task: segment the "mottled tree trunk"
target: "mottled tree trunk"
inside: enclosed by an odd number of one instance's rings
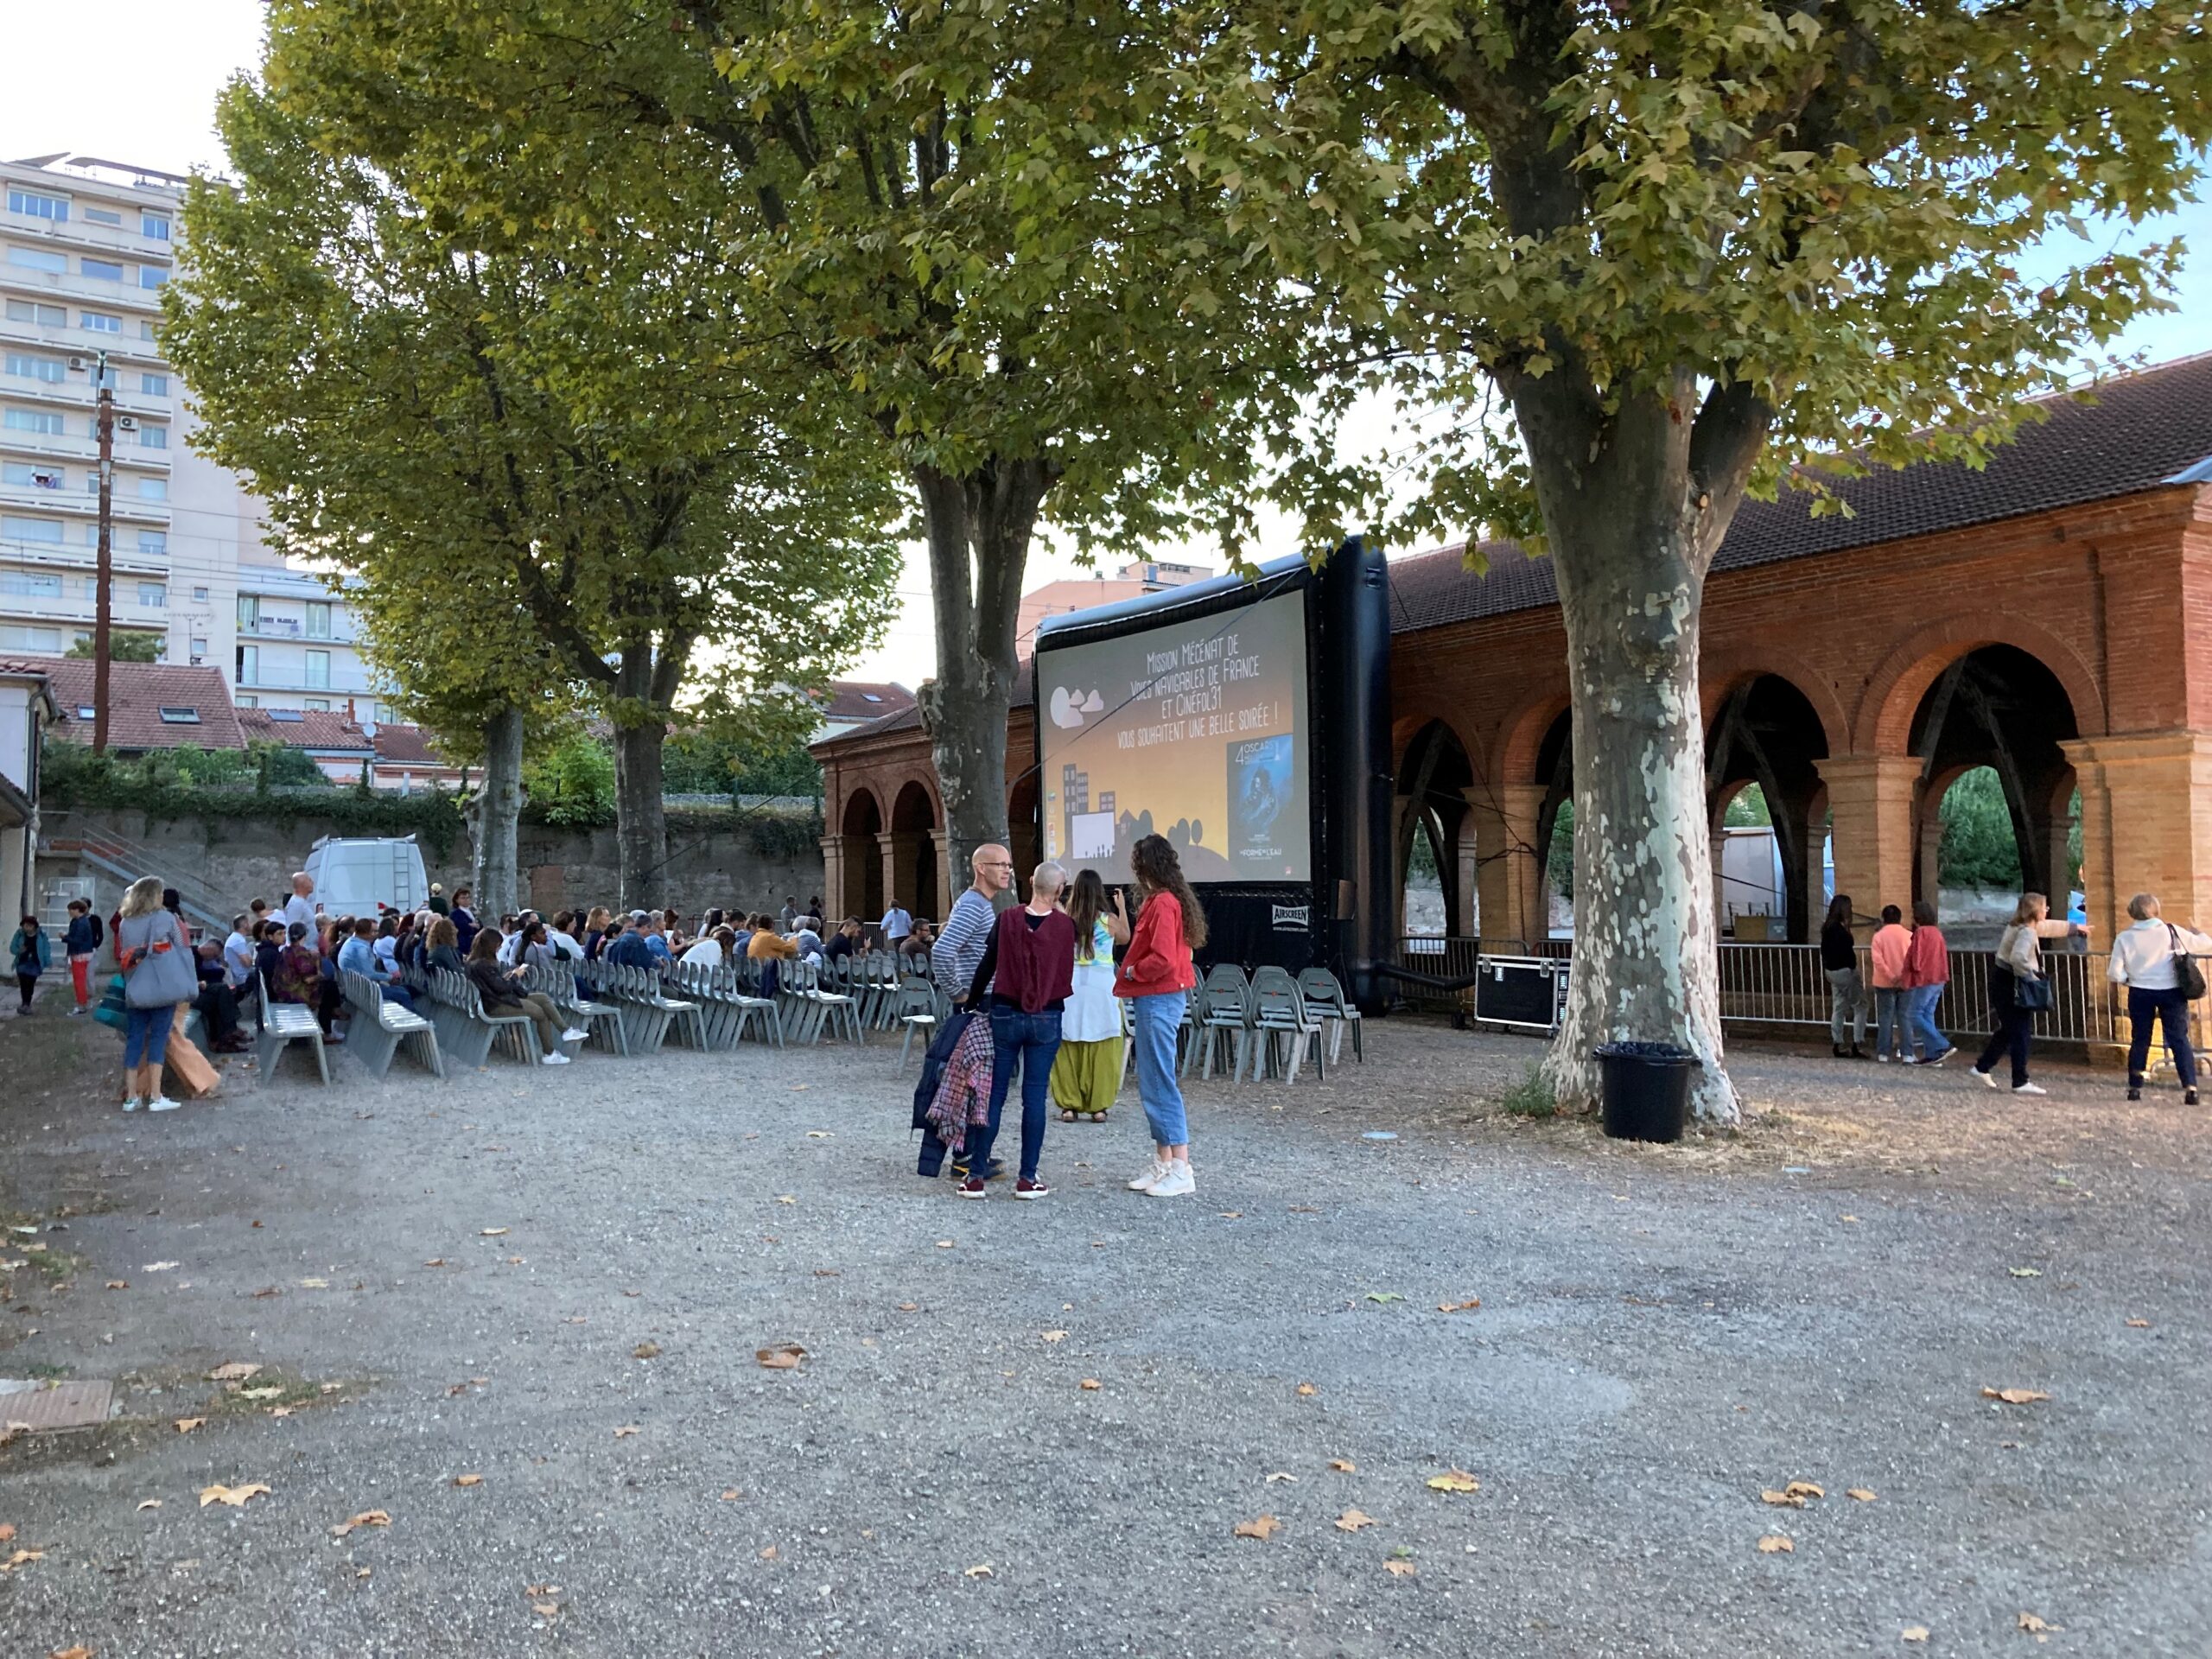
[[[664,797],[663,753],[667,726],[663,719],[651,717],[635,725],[616,725],[613,734],[617,817],[616,830],[620,901],[624,908],[660,908],[668,854]]]
[[[1054,471],[1044,461],[995,460],[971,474],[956,476],[924,467],[916,469],[931,573],[938,671],[919,690],[920,715],[930,738],[944,805],[952,890],[966,886],[972,853],[983,843],[1008,842],[1007,725],[1018,671],[1015,626],[1027,550]]]
[[[521,805],[524,714],[518,706],[500,709],[486,722],[484,779],[475,804],[474,912],[492,918],[519,908],[518,826]]]
[[[1685,385],[1674,400],[1629,399],[1612,410],[1554,395],[1517,396],[1557,574],[1567,644],[1574,769],[1575,944],[1567,1012],[1546,1070],[1563,1103],[1587,1106],[1599,1096],[1595,1046],[1621,1039],[1675,1044],[1698,1057],[1693,1109],[1707,1122],[1736,1122],[1736,1094],[1724,1068],[1702,721],[1698,685],[1699,623],[1705,571],[1740,486],[1742,467],[1732,466],[1722,500],[1691,438],[1695,394]]]

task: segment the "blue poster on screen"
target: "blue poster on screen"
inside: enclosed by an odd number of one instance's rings
[[[1288,734],[1232,743],[1229,748],[1228,797],[1230,823],[1229,857],[1236,873],[1249,879],[1287,879],[1294,870],[1293,841],[1303,842],[1305,825],[1298,804],[1299,791],[1294,761],[1294,738]]]

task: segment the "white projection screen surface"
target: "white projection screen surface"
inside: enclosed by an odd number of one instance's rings
[[[1308,663],[1305,594],[1301,590],[1189,620],[1173,620],[1105,640],[1038,652],[1037,703],[1042,763],[1043,845],[1046,855],[1073,870],[1091,868],[1110,882],[1128,880],[1130,847],[1143,834],[1159,832],[1177,844],[1185,874],[1194,882],[1301,882],[1310,880]]]

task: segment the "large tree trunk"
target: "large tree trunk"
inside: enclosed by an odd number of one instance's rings
[[[952,888],[966,885],[972,855],[982,844],[1008,842],[1007,725],[1018,671],[1015,626],[1029,543],[1054,472],[1045,461],[995,460],[972,474],[957,477],[925,467],[915,468],[931,563],[938,673],[918,693],[922,720],[929,734],[945,813]]]
[[[493,918],[519,909],[518,827],[521,805],[524,714],[520,707],[509,707],[496,713],[485,724],[485,777],[475,804],[475,857],[473,880],[476,914]]]
[[[1672,1043],[1698,1057],[1693,1109],[1708,1122],[1736,1122],[1737,1097],[1724,1067],[1703,736],[1698,681],[1699,619],[1713,529],[1713,495],[1695,481],[1687,416],[1655,397],[1577,421],[1518,397],[1560,591],[1572,696],[1575,867],[1573,964],[1565,1019],[1546,1072],[1564,1104],[1586,1106],[1599,1096],[1595,1046],[1621,1039]]]
[[[667,846],[663,783],[663,753],[666,731],[665,721],[655,717],[633,725],[616,725],[613,734],[617,817],[616,831],[620,904],[626,908],[656,908],[664,883]]]

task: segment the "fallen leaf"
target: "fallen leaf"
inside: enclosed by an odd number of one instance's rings
[[[1099,1380],[1093,1378],[1083,1378],[1078,1387],[1084,1391],[1099,1391],[1103,1387]]]
[[[1296,1386],[1295,1394],[1302,1397],[1311,1397],[1318,1395],[1318,1388],[1311,1382],[1301,1382]]]
[[[563,1322],[567,1325],[582,1325],[588,1322],[587,1318],[583,1316],[575,1316],[564,1319]]]
[[[204,1426],[207,1421],[206,1417],[189,1417],[175,1420],[174,1427],[178,1433],[187,1433]]]
[[[371,1578],[373,1569],[366,1566],[357,1567],[355,1575],[358,1580]]]
[[[1242,1212],[1238,1211],[1226,1211],[1218,1213],[1222,1218],[1236,1219],[1242,1218]]]
[[[1907,1626],[1901,1631],[1900,1639],[1905,1643],[1923,1643],[1928,1641],[1930,1634],[1929,1628],[1923,1625]]]
[[[1050,1330],[1040,1333],[1040,1339],[1048,1344],[1056,1344],[1064,1340],[1069,1333],[1064,1330]]]
[[[265,1484],[256,1483],[233,1487],[215,1484],[201,1489],[199,1494],[200,1507],[204,1508],[212,1503],[220,1503],[228,1507],[241,1508],[252,1497],[270,1493],[271,1489]]]
[[[1761,1553],[1771,1554],[1779,1553],[1794,1553],[1794,1541],[1786,1536],[1770,1535],[1759,1538],[1757,1547]]]
[[[1402,1560],[1389,1560],[1383,1563],[1384,1570],[1396,1577],[1408,1577],[1416,1575],[1416,1567],[1414,1562]]]
[[[2127,1328],[2144,1329],[2151,1328],[2152,1322],[2146,1319],[2135,1318],[2132,1318],[2124,1321]]]
[[[502,1236],[507,1235],[511,1230],[506,1226],[486,1228],[480,1230],[480,1236],[488,1237]]]
[[[49,1656],[49,1659],[94,1659],[96,1649],[80,1643],[67,1649],[56,1650]]]
[[[1356,1473],[1356,1465],[1351,1459],[1330,1459],[1327,1466],[1332,1471],[1347,1473]]]
[[[638,1426],[620,1426],[613,1430],[613,1438],[624,1438],[638,1435],[641,1431]]]
[[[1847,1488],[1847,1497],[1862,1503],[1876,1502],[1877,1495],[1873,1490],[1861,1487]]]
[[[162,1261],[143,1265],[142,1270],[149,1273],[168,1271],[177,1268],[181,1264],[175,1261]]]
[[[16,1527],[12,1523],[0,1523],[0,1543],[12,1541],[16,1535]]]
[[[1479,1481],[1471,1474],[1455,1468],[1444,1473],[1429,1478],[1425,1484],[1431,1489],[1456,1493],[1470,1493],[1479,1490]]]
[[[105,1282],[105,1287],[109,1290],[121,1290],[129,1288],[128,1281],[124,1280],[111,1280]]]
[[[2031,1268],[2021,1267],[2013,1267],[2007,1269],[2012,1277],[2024,1279],[2042,1277],[2041,1270]]]
[[[1803,1509],[1807,1501],[1803,1497],[1782,1491],[1769,1489],[1761,1491],[1762,1501],[1770,1505]]]
[[[1840,1218],[1843,1222],[1848,1224],[1856,1224],[1860,1220],[1856,1215],[1846,1214]]]
[[[837,1269],[821,1268],[814,1270],[814,1276],[824,1278],[842,1276],[842,1271]]]
[[[560,1608],[558,1603],[549,1601],[532,1602],[531,1607],[534,1613],[542,1618],[550,1619],[558,1614]]]
[[[648,1340],[639,1344],[632,1351],[632,1357],[642,1360],[651,1359],[658,1357],[661,1351],[657,1343]]]
[[[423,1264],[426,1268],[443,1267],[446,1263],[445,1258],[442,1257],[427,1259]]]
[[[988,1563],[980,1563],[964,1569],[963,1576],[972,1580],[994,1577],[992,1566]]]
[[[11,1554],[4,1563],[0,1563],[0,1570],[11,1572],[22,1565],[44,1559],[45,1551],[20,1548]]]
[[[1800,1480],[1788,1482],[1784,1489],[1787,1495],[1802,1500],[1809,1497],[1825,1498],[1825,1491],[1819,1486],[1812,1483]]]
[[[141,1512],[151,1509],[158,1509],[162,1506],[162,1500],[156,1498],[143,1499],[136,1507],[137,1510]]]
[[[372,1510],[355,1514],[345,1522],[334,1525],[330,1529],[332,1535],[344,1537],[358,1528],[365,1527],[388,1527],[391,1523],[391,1517],[386,1510]]]
[[[2018,1388],[1997,1389],[1985,1387],[1980,1389],[1981,1397],[1998,1400],[2009,1404],[2024,1404],[2047,1401],[2051,1397],[2047,1392]]]
[[[935,1248],[948,1249],[955,1248],[955,1241],[949,1239],[936,1241]]]
[[[2044,1619],[2032,1612],[2023,1611],[2018,1616],[2018,1627],[2020,1630],[2034,1633],[2040,1633],[2055,1630],[2060,1628],[2049,1624]]]
[[[294,1408],[288,1406],[276,1406],[269,1408],[269,1414],[274,1418],[284,1418],[293,1414]]]
[[[281,1386],[267,1386],[256,1388],[242,1389],[238,1391],[239,1397],[246,1400],[257,1401],[279,1398],[284,1391]]]
[[[786,1195],[777,1195],[775,1201],[780,1205],[791,1205],[797,1203],[795,1195],[785,1194]]]
[[[483,1478],[480,1473],[471,1472],[459,1475],[454,1478],[451,1484],[456,1487],[471,1488],[481,1484]]]
[[[811,1130],[807,1132],[808,1138],[819,1139],[835,1138],[833,1132],[817,1130]]]
[[[1289,1483],[1295,1484],[1297,1477],[1286,1471],[1273,1471],[1265,1476],[1263,1484]]]
[[[1356,1507],[1346,1510],[1333,1523],[1336,1529],[1349,1533],[1356,1533],[1363,1528],[1376,1524],[1375,1519]]]
[[[255,1363],[229,1362],[219,1366],[208,1374],[210,1380],[223,1381],[242,1381],[251,1377],[263,1369],[262,1365]]]
[[[319,1289],[328,1287],[328,1281],[321,1278],[303,1278],[298,1281],[301,1287]]]
[[[1369,1301],[1380,1304],[1387,1304],[1403,1301],[1404,1296],[1393,1293],[1368,1293],[1365,1299]]]
[[[1250,1538],[1266,1541],[1282,1524],[1271,1514],[1263,1514],[1251,1520],[1235,1523],[1232,1529],[1232,1535],[1238,1538]]]
[[[252,1299],[265,1299],[278,1296],[283,1294],[280,1287],[272,1286],[257,1289],[251,1294]]]
[[[1482,1306],[1479,1297],[1456,1302],[1440,1303],[1437,1305],[1439,1312],[1448,1313],[1478,1309]]]
[[[526,1259],[518,1255],[505,1258],[505,1264],[510,1265],[520,1265],[524,1264]]]
[[[807,1356],[807,1351],[797,1344],[784,1343],[756,1350],[756,1360],[762,1368],[775,1370],[796,1370]]]
[[[771,1544],[759,1552],[759,1559],[772,1560],[779,1559],[779,1547]]]
[[[739,1489],[729,1488],[724,1490],[720,1495],[721,1501],[737,1501],[742,1495]]]

